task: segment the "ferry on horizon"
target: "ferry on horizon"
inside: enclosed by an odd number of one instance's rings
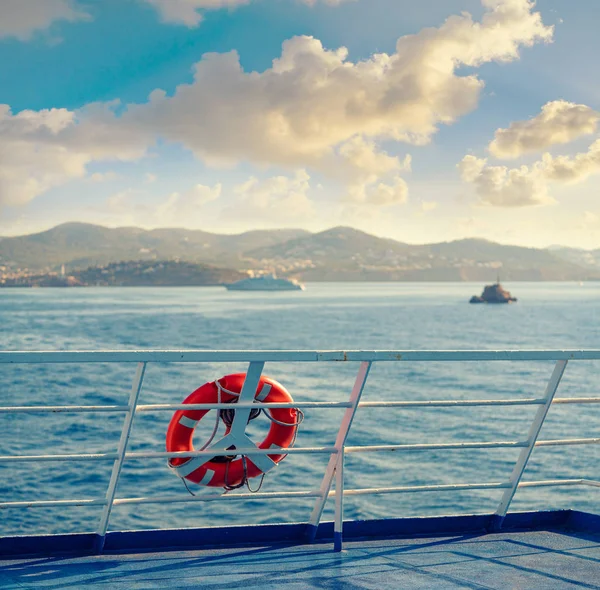
[[[224,285],[228,290],[245,291],[288,291],[305,290],[305,286],[294,279],[279,278],[272,274],[268,274],[258,276],[245,278],[236,282]]]

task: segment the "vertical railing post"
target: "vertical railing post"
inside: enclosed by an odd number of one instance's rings
[[[309,522],[307,526],[306,537],[309,542],[314,541],[323,510],[328,497],[339,456],[342,452],[364,388],[372,364],[370,361],[361,363],[349,400],[351,405],[345,412],[340,425],[336,439],[335,445],[336,453],[331,454],[320,488],[320,494],[313,509]]]
[[[249,363],[248,369],[246,375],[238,400],[239,403],[250,402],[254,401],[265,363],[261,361],[254,361]],[[252,408],[242,408],[234,410],[234,416],[231,428],[231,437],[243,440],[250,415]]]
[[[336,477],[335,494],[335,506],[334,529],[334,552],[342,552],[343,534],[343,518],[344,474],[344,463],[345,449],[343,445],[337,456],[337,460],[335,470]]]
[[[106,494],[106,504],[104,505],[98,529],[95,545],[95,549],[97,553],[101,553],[104,547],[107,529],[110,516],[127,447],[135,414],[136,408],[144,377],[146,366],[145,362],[138,363],[136,373],[133,381],[128,403],[128,407],[120,437],[117,453],[117,457],[114,462],[110,480]]]
[[[546,388],[544,396],[545,401],[544,404],[539,406],[529,430],[527,437],[528,446],[522,448],[509,479],[510,487],[506,488],[499,505],[490,523],[490,530],[495,531],[500,529],[509,507],[518,487],[547,415],[567,365],[568,360],[557,360],[554,369]]]

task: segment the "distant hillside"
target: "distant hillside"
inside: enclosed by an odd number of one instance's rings
[[[19,287],[70,287],[105,286],[211,286],[234,282],[247,277],[247,273],[243,273],[233,270],[215,267],[210,265],[176,261],[129,261],[109,264],[105,266],[95,266],[63,275],[55,272],[23,275],[9,278],[0,277],[0,288]]]
[[[318,264],[328,265],[332,263],[350,267],[365,264],[383,264],[388,260],[394,260],[402,256],[407,256],[410,251],[419,246],[411,246],[394,240],[377,237],[355,229],[346,227],[336,227],[319,233],[301,236],[287,241],[274,247],[270,246],[259,247],[246,253],[247,258],[270,261],[275,259],[288,260],[311,260]]]
[[[586,250],[557,246],[549,248],[549,251],[554,255],[562,259],[588,269],[600,272],[600,249],[590,250]]]
[[[503,245],[483,239],[468,239],[424,245],[413,245],[374,236],[352,228],[338,227],[314,234],[301,230],[275,230],[253,231],[235,235],[225,235],[185,229],[158,229],[149,231],[137,228],[123,228],[111,229],[88,224],[69,223],[34,235],[0,239],[0,267],[57,270],[64,263],[69,273],[90,267],[126,261],[177,261],[208,265],[236,272],[247,269],[273,270],[283,276],[294,276],[306,281],[364,281],[368,280],[427,281],[468,281],[491,282],[499,273],[502,280],[600,280],[600,251],[588,252],[569,248],[540,249]]]
[[[186,262],[164,261],[132,261],[121,263],[112,263],[104,267],[93,267],[73,273],[74,278],[83,285],[112,286],[207,286],[234,282],[247,277],[247,273],[242,273],[232,270],[214,267],[209,265]]]
[[[600,278],[600,269],[587,268],[556,255],[549,250],[502,245],[482,239],[469,239],[425,245],[411,245],[388,239],[382,239],[351,228],[338,227],[319,233],[300,237],[273,247],[263,247],[246,253],[264,266],[296,268],[306,265],[298,274],[305,280],[325,281],[355,280],[442,281],[492,281],[499,273],[504,280],[588,280]]]
[[[234,235],[215,234],[203,231],[171,228],[150,230],[126,227],[113,229],[84,223],[67,223],[37,234],[0,238],[0,265],[38,269],[57,268],[64,263],[70,268],[83,268],[93,265],[100,265],[118,261],[133,260],[181,259],[189,261],[214,263],[220,266],[241,266],[240,255],[247,250],[275,245],[306,234],[305,230],[274,230],[252,231]]]

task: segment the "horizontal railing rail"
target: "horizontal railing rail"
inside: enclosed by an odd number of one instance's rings
[[[187,363],[210,362],[228,363],[235,362],[368,362],[403,361],[407,362],[432,361],[442,362],[449,361],[526,361],[559,360],[600,360],[600,349],[572,350],[533,350],[402,350],[360,351],[356,350],[340,351],[284,351],[280,350],[266,351],[230,350],[221,351],[209,350],[155,350],[133,351],[6,351],[0,352],[0,363],[24,363],[28,364],[53,363],[104,363],[119,362],[128,363],[183,362]]]
[[[208,494],[192,496],[162,496],[115,498],[113,502],[115,506],[138,504],[165,504],[193,502],[206,502],[218,500],[234,501],[239,500],[254,500],[262,498],[322,498],[321,490],[300,490],[294,491],[260,492],[228,494]],[[484,482],[482,483],[467,483],[441,484],[371,488],[344,489],[343,496],[376,495],[402,493],[441,492],[498,489],[511,489],[511,482]],[[89,505],[104,506],[109,503],[104,497],[94,499],[50,500],[0,502],[0,509],[7,508],[42,508],[66,506],[85,506]],[[558,479],[520,482],[517,488],[551,487],[558,486],[585,486],[600,487],[600,481],[581,479]],[[336,497],[337,491],[330,490],[326,497]]]
[[[397,451],[490,449],[501,448],[520,448],[528,446],[529,441],[485,441],[482,442],[424,443],[412,444],[359,446],[347,446],[343,449],[346,454]],[[0,463],[22,462],[57,461],[113,460],[118,457],[118,453],[82,453],[80,454],[21,455],[0,456]],[[232,451],[224,450],[203,450],[205,451],[143,452],[128,452],[124,455],[126,459],[166,458],[188,458],[202,456],[223,456],[230,455]],[[600,438],[583,438],[579,439],[562,439],[537,441],[534,447],[584,445],[589,444],[600,444]],[[284,447],[277,449],[278,454],[334,454],[339,452],[335,447]],[[250,453],[255,454],[273,455],[273,449],[240,448],[235,451],[241,455]]]
[[[459,400],[390,401],[359,402],[358,408],[383,408],[396,407],[405,409],[435,407],[497,406],[540,405],[545,403],[544,398],[524,398],[515,400],[505,399]],[[68,413],[89,412],[126,412],[130,411],[130,406],[77,406],[73,405],[55,406],[37,406],[0,406],[0,413],[24,413],[47,412],[55,413],[62,412]],[[267,408],[350,408],[351,404],[347,402],[271,402],[239,403],[235,405],[236,409],[250,408],[254,409]],[[220,403],[192,404],[156,404],[140,405],[135,408],[136,413],[144,412],[180,410],[197,410],[232,409],[231,403],[222,402]],[[600,398],[592,397],[581,397],[577,398],[555,398],[551,404],[577,404],[600,403]]]
[[[0,464],[63,461],[113,461],[113,469],[105,498],[20,501],[0,502],[0,509],[79,506],[100,506],[103,510],[98,532],[98,551],[102,550],[112,507],[136,504],[255,500],[261,498],[317,498],[309,523],[308,536],[313,538],[327,498],[335,497],[335,550],[341,550],[344,497],[401,493],[442,492],[477,490],[503,490],[503,495],[492,526],[499,528],[517,489],[553,486],[583,486],[600,487],[600,482],[585,478],[521,481],[533,448],[542,447],[600,444],[600,438],[537,440],[548,411],[553,404],[600,404],[600,397],[576,397],[560,398],[554,397],[568,361],[600,361],[600,350],[568,350],[356,351],[199,351],[191,350],[167,351],[148,350],[144,351],[80,351],[68,352],[40,351],[28,352],[16,351],[0,352],[0,364],[91,363],[138,363],[128,404],[98,405],[0,406],[0,413],[42,413],[46,412],[87,413],[99,412],[126,414],[117,452],[0,456]],[[230,409],[247,413],[252,409],[273,409],[277,408],[318,409],[344,409],[335,445],[277,448],[277,454],[324,454],[330,456],[320,489],[248,493],[216,493],[193,496],[156,496],[124,498],[115,497],[123,462],[136,460],[226,456],[232,454],[231,450],[214,446],[203,450],[181,451],[127,451],[134,415],[141,413],[187,410],[208,410]],[[147,363],[191,363],[249,363],[246,380],[257,384],[265,362],[358,362],[360,366],[350,398],[346,401],[302,401],[282,403],[252,401],[252,395],[240,394],[240,400],[233,409],[231,403],[175,404],[138,404]],[[554,370],[542,397],[489,399],[386,400],[360,401],[372,362],[394,362],[555,361]],[[389,408],[410,409],[482,407],[537,406],[536,414],[526,438],[520,440],[440,442],[347,446],[346,440],[357,410],[365,408],[378,409]],[[345,454],[427,451],[454,451],[478,449],[512,449],[521,449],[510,478],[499,482],[454,483],[345,489],[343,475]],[[234,452],[242,456],[273,455],[275,450],[240,445]],[[335,477],[335,490],[331,489]]]

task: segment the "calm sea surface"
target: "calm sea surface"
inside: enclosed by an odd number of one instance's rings
[[[154,349],[435,349],[600,348],[600,284],[506,284],[520,302],[507,306],[469,306],[468,297],[481,291],[480,284],[309,284],[305,292],[277,293],[233,293],[221,288],[119,288],[0,290],[0,350]],[[496,363],[381,363],[373,367],[362,400],[474,399],[536,397],[542,394],[553,363]],[[524,440],[536,407],[529,406],[487,408],[360,409],[348,440],[349,445],[473,441]],[[347,487],[365,487],[506,481],[519,449],[482,450],[423,451],[347,455]],[[82,365],[1,365],[1,405],[90,405],[126,403],[135,369],[133,364]],[[123,419],[122,414],[0,414],[0,455],[115,452]],[[114,507],[109,528],[122,529],[306,521],[312,508],[312,499],[257,500],[159,505],[149,504]],[[0,501],[96,498],[104,496],[112,466],[107,462],[89,461],[76,463],[0,463]],[[345,518],[493,512],[502,490],[347,497]],[[298,400],[347,400],[358,365],[347,363],[271,363],[264,373],[281,382]],[[246,368],[241,364],[149,365],[139,403],[178,403],[202,383]],[[94,530],[101,511],[96,507],[1,510],[0,534]],[[524,479],[585,478],[598,479],[599,455],[596,445],[536,448]],[[116,497],[188,494],[181,481],[170,472],[164,459],[126,461]],[[599,512],[600,491],[591,487],[520,489],[511,509],[573,508]],[[540,438],[600,437],[600,404],[553,406]],[[328,458],[320,455],[291,455],[266,477],[262,491],[318,488]],[[333,444],[343,410],[308,410],[298,435],[297,445],[320,446]],[[155,412],[136,415],[129,450],[163,451],[170,412]],[[598,362],[570,362],[559,390],[560,397],[598,395]],[[249,428],[252,438],[261,439],[269,424],[263,416]],[[198,427],[196,447],[212,428],[211,413]],[[331,505],[324,516],[331,519]]]

